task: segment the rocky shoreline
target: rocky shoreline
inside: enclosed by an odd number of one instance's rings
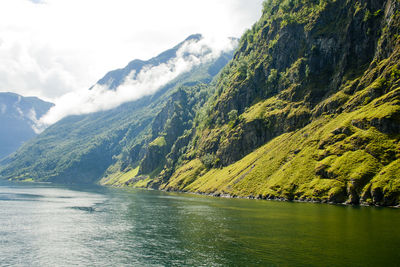
[[[358,207],[356,206],[370,207],[391,208],[400,209],[400,205],[395,206],[375,205],[370,204],[366,203],[354,204],[345,202],[339,203],[341,202],[334,202],[322,200],[312,199],[295,199],[291,200],[283,197],[262,197],[261,195],[257,196],[241,196],[233,195],[222,193],[214,193],[194,192],[188,191],[174,190],[170,188],[166,189],[148,188],[137,187],[121,186],[107,186],[105,187],[120,188],[125,188],[125,189],[129,188],[149,190],[153,190],[165,192],[170,193],[179,193],[197,195],[205,196],[222,198],[243,199],[262,200],[273,201],[285,202],[306,203],[327,204],[334,205],[349,206]]]
[[[295,199],[291,200],[283,197],[271,197],[267,198],[258,196],[257,197],[251,196],[244,196],[246,197],[240,196],[227,194],[215,193],[210,193],[194,192],[174,190],[159,190],[160,191],[175,193],[182,193],[207,196],[213,197],[228,198],[246,199],[261,200],[273,201],[286,202],[306,203],[310,203],[327,204],[334,205],[351,206],[355,207],[360,206],[369,207],[373,207],[396,208],[400,208],[400,205],[395,206],[373,205],[366,203],[354,204],[345,202],[341,203],[337,202],[332,202],[323,200],[309,199]],[[153,190],[157,190],[159,189],[150,189]]]

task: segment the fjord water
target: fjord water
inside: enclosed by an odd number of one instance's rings
[[[141,190],[121,190],[97,187],[87,188],[76,188],[42,184],[4,184],[0,184],[0,266],[394,266],[400,262],[400,210],[387,208],[352,207],[305,203],[295,203],[234,199],[224,199],[193,195]]]

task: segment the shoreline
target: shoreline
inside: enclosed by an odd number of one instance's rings
[[[272,201],[283,202],[304,203],[308,203],[323,204],[343,206],[358,207],[366,207],[385,208],[400,209],[400,204],[396,206],[372,205],[362,203],[358,204],[332,202],[309,199],[305,199],[303,200],[299,199],[295,199],[291,200],[283,197],[267,197],[253,196],[241,196],[219,193],[211,193],[197,192],[185,191],[170,189],[164,189],[141,187],[119,186],[107,185],[103,185],[99,183],[94,183],[90,185],[94,185],[99,186],[107,188],[124,189],[134,189],[151,190],[169,193],[177,193],[188,194],[220,198],[242,199],[259,200]],[[7,179],[0,179],[9,183],[22,184],[38,184],[47,185],[51,184],[58,185],[73,185],[78,186],[81,184],[66,184],[49,182],[31,181],[15,181]]]
[[[241,196],[233,196],[229,194],[211,193],[194,192],[174,190],[169,190],[149,189],[151,190],[156,190],[165,192],[176,193],[181,193],[206,196],[220,198],[243,199],[257,200],[268,201],[285,202],[300,203],[306,203],[323,204],[343,206],[356,207],[366,207],[385,208],[400,209],[400,204],[396,206],[371,205],[360,203],[361,204],[342,203],[323,201],[308,199],[303,200],[297,199],[290,200],[283,197],[265,198],[250,196],[245,197]],[[138,189],[147,189],[149,188],[135,188]]]
[[[142,187],[117,186],[108,185],[101,185],[101,186],[119,189],[134,189],[151,190],[164,192],[169,193],[175,193],[190,194],[194,195],[214,197],[218,198],[245,199],[255,200],[272,201],[283,202],[304,203],[308,203],[323,204],[343,206],[358,207],[366,207],[385,208],[400,209],[400,204],[396,206],[372,205],[365,204],[361,203],[360,204],[342,203],[323,201],[308,199],[303,200],[297,199],[290,200],[283,197],[265,198],[260,197],[248,196],[247,197],[227,194],[215,193],[193,192],[189,191],[185,191],[169,189],[162,189]]]

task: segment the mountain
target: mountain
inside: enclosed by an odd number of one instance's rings
[[[212,88],[209,84],[222,67],[233,57],[233,49],[214,54],[211,48],[202,43],[203,37],[199,35],[192,35],[173,48],[147,61],[135,60],[131,62],[124,68],[107,73],[95,86],[100,85],[107,86],[109,90],[115,90],[127,80],[135,80],[142,69],[148,70],[152,68],[163,64],[172,68],[175,59],[194,58],[202,63],[195,65],[188,71],[184,72],[160,88],[153,94],[144,96],[137,100],[123,104],[114,109],[83,115],[67,117],[52,125],[39,135],[26,144],[14,154],[1,162],[0,176],[8,179],[23,180],[48,181],[62,183],[92,183],[97,181],[106,174],[117,173],[121,170],[125,171],[137,165],[154,143],[152,132],[154,121],[160,119],[160,113],[167,105],[175,105],[175,100],[184,98],[185,102],[181,110],[176,112],[185,112],[185,121],[179,121],[180,125],[172,130],[178,136],[192,127],[190,120],[194,115],[196,110],[201,106],[212,92]],[[192,46],[201,45],[202,53],[190,52]],[[229,42],[234,46],[237,41],[232,38]],[[132,156],[137,152],[136,159]]]
[[[17,94],[6,92],[0,92],[0,125],[3,125],[0,129],[0,159],[14,152],[26,141],[36,136],[35,127],[37,119],[48,111],[54,104],[47,102],[35,97],[24,97]]]
[[[242,36],[233,60],[221,71],[213,85],[215,93],[196,114],[193,127],[178,138],[171,149],[165,144],[164,139],[168,135],[162,130],[162,122],[152,133],[158,136],[146,158],[157,159],[157,151],[169,150],[163,168],[159,175],[150,175],[155,166],[147,164],[136,171],[122,173],[112,179],[103,178],[102,183],[120,186],[152,187],[157,189],[256,198],[391,206],[400,205],[400,2],[395,0],[361,0],[357,1],[337,0],[308,1],[304,0],[264,1],[262,18]],[[165,109],[163,116],[168,117],[171,111]]]
[[[107,85],[110,90],[114,90],[124,82],[126,78],[132,73],[135,75],[131,78],[136,78],[137,75],[144,67],[155,66],[165,63],[176,57],[178,51],[185,45],[189,42],[198,42],[203,38],[201,34],[195,34],[189,36],[183,41],[174,47],[163,52],[157,56],[146,61],[136,59],[128,63],[128,65],[121,69],[114,70],[109,72],[101,79],[96,83],[99,85]]]
[[[215,60],[192,70],[152,95],[110,111],[81,116],[69,117],[52,126],[8,159],[0,172],[2,178],[46,180],[61,182],[99,182],[103,185],[140,187],[238,197],[391,206],[400,206],[400,2],[396,0],[266,0],[263,5],[262,17],[241,38],[231,61],[223,67],[230,57]],[[114,88],[124,82],[127,73],[134,78],[136,72],[142,68],[140,61],[133,61],[126,68],[110,73],[98,83]],[[217,64],[218,68],[210,69],[212,64]]]

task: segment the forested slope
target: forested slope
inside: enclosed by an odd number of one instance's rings
[[[189,119],[194,115],[189,113],[201,106],[212,92],[213,87],[207,86],[219,71],[232,57],[234,51],[224,51],[211,57],[212,50],[204,48],[204,53],[193,55],[189,52],[185,53],[183,57],[194,57],[202,62],[189,70],[184,72],[157,90],[154,94],[146,95],[137,100],[123,104],[116,108],[84,115],[69,116],[50,126],[38,136],[27,143],[14,154],[0,162],[0,177],[13,180],[24,181],[45,181],[61,183],[94,183],[107,174],[117,174],[121,171],[128,172],[133,166],[137,167],[144,156],[151,161],[152,145],[155,144],[152,130],[160,119],[158,114],[175,99],[185,98],[185,119]],[[179,55],[181,48],[194,45],[204,39],[200,34],[190,36],[176,46],[147,61],[133,60],[124,68],[107,73],[97,84],[101,86],[108,86],[108,90],[114,90],[128,79],[135,79],[134,75],[139,75],[142,68],[148,70],[153,67],[171,65],[171,60],[175,60]],[[177,136],[181,135],[185,129],[192,127],[191,122],[180,120],[172,123],[179,123],[179,128],[171,128]],[[237,40],[230,39],[234,47]],[[160,164],[147,167],[157,168]]]

